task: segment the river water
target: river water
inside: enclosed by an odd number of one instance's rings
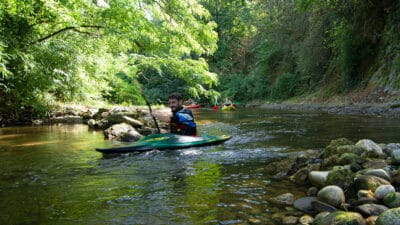
[[[332,139],[346,137],[354,141],[367,137],[378,143],[400,142],[400,121],[385,118],[366,116],[335,115],[315,112],[296,112],[260,109],[246,109],[230,112],[216,112],[206,109],[194,110],[201,133],[234,135],[232,139],[221,145],[169,151],[153,151],[137,154],[129,154],[106,157],[94,150],[97,147],[111,146],[111,142],[103,139],[102,132],[89,131],[86,125],[61,125],[0,128],[0,224],[253,224],[274,224],[273,214],[292,211],[291,207],[283,209],[268,203],[267,199],[289,191],[299,197],[303,197],[307,188],[292,184],[286,180],[276,181],[266,171],[265,166],[278,158],[298,153],[307,149],[323,149]]]

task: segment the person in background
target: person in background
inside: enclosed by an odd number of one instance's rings
[[[197,135],[197,127],[191,110],[183,107],[183,100],[182,96],[178,93],[173,93],[175,94],[170,95],[168,99],[170,108],[173,116],[169,117],[159,115],[155,115],[159,120],[170,123],[170,132],[175,134],[186,135],[190,135],[192,136]]]
[[[193,100],[191,99],[187,99],[189,100],[185,101],[185,105],[194,105],[195,104]]]
[[[225,106],[231,106],[233,104],[230,98],[228,97],[224,100],[226,101],[222,104]]]

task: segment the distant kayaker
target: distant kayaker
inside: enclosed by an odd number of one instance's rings
[[[231,106],[233,104],[230,98],[228,97],[224,100],[226,101],[222,104],[225,106]]]
[[[160,120],[165,122],[169,122],[170,126],[170,132],[175,134],[186,135],[196,135],[197,133],[196,124],[191,110],[183,107],[183,99],[181,95],[177,93],[173,93],[175,94],[170,95],[168,99],[169,99],[169,106],[172,112],[172,116],[168,118],[169,117],[158,115],[154,115]]]
[[[192,99],[188,99],[185,103],[185,105],[190,105],[188,106],[193,105],[196,103],[192,100]]]

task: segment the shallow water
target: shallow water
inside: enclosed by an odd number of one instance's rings
[[[112,145],[110,141],[103,140],[102,132],[89,131],[85,125],[64,125],[0,128],[0,224],[247,224],[258,220],[263,224],[274,224],[272,217],[274,213],[294,210],[289,208],[283,209],[268,203],[266,199],[289,191],[299,197],[305,195],[306,187],[300,187],[287,181],[274,181],[266,171],[265,165],[279,157],[298,153],[308,148],[321,149],[333,139],[345,137],[355,141],[366,137],[380,143],[400,142],[400,121],[376,117],[352,116],[310,112],[295,112],[260,109],[247,109],[231,112],[215,112],[205,109],[193,110],[199,124],[199,132],[213,134],[230,134],[234,137],[223,145],[170,151],[154,151],[138,154],[128,154],[109,157],[104,157],[93,149]]]

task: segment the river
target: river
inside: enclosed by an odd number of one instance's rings
[[[307,187],[301,187],[284,180],[276,181],[266,171],[265,166],[278,158],[298,153],[307,149],[322,149],[333,139],[344,137],[354,141],[367,137],[378,143],[399,142],[400,121],[381,117],[341,115],[313,112],[306,112],[260,109],[243,109],[231,112],[215,112],[206,109],[194,110],[201,133],[218,134],[230,134],[234,138],[221,145],[170,151],[153,151],[137,154],[130,154],[105,157],[93,149],[108,146],[113,143],[104,139],[101,131],[91,131],[84,125],[29,126],[0,128],[0,224],[250,224],[254,223],[273,224],[273,214],[295,209],[288,208],[284,209],[268,203],[268,199],[289,191],[299,197],[304,197]]]

